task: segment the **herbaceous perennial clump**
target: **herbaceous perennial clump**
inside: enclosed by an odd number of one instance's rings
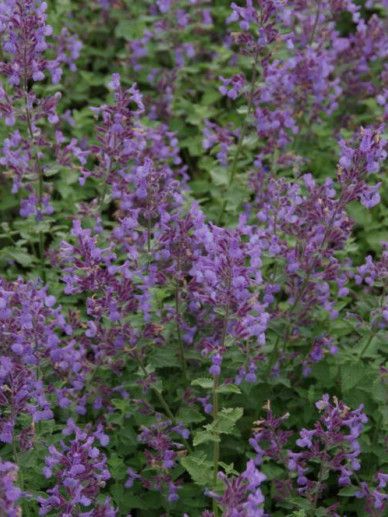
[[[366,0],[248,0],[239,2],[199,0],[82,1],[3,0],[0,5],[0,113],[1,221],[0,240],[0,514],[6,516],[124,516],[247,517],[384,516],[387,508],[387,373],[385,344],[388,336],[388,261],[386,147],[385,129],[388,86],[386,16],[387,2]]]

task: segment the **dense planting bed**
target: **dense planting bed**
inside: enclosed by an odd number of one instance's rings
[[[221,0],[0,0],[0,214],[0,517],[34,516],[95,517],[131,516],[240,517],[385,516],[387,469],[388,226],[385,122],[388,91],[386,0],[249,0],[233,3]]]

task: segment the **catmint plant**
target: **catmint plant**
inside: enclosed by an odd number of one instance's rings
[[[386,414],[388,305],[386,135],[387,66],[386,1],[354,0],[245,0],[241,2],[198,0],[122,0],[47,2],[39,0],[4,0],[0,6],[0,426],[0,515],[94,516],[274,517],[382,516],[387,510]]]

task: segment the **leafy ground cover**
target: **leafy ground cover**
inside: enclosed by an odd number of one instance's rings
[[[388,91],[386,0],[249,0],[230,4],[228,0],[51,0],[3,0],[0,4],[0,212],[0,516],[139,516],[236,517],[285,516],[304,517],[385,515],[387,495],[387,425],[388,226],[385,123]]]

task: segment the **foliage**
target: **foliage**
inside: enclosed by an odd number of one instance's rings
[[[212,517],[385,515],[386,501],[387,369],[385,365],[388,316],[388,233],[385,123],[388,73],[385,1],[321,0],[250,0],[234,3],[224,0],[63,0],[4,0],[0,6],[0,165],[1,169],[0,330],[0,515],[128,516],[177,515]]]

